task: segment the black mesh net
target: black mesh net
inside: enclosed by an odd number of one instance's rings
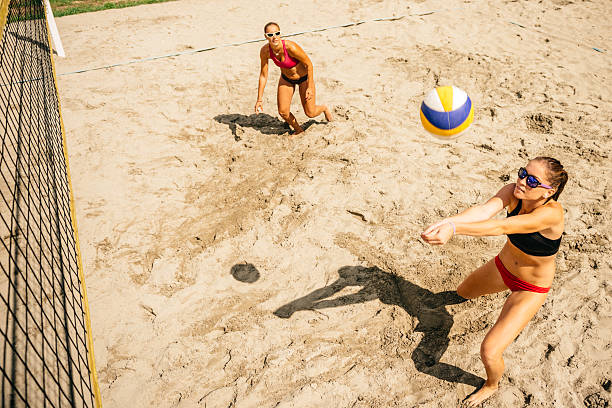
[[[94,407],[94,402],[88,360],[86,320],[79,274],[79,262],[71,217],[70,194],[58,98],[53,71],[43,0],[11,0],[0,46],[0,131],[2,140],[0,150],[0,232],[2,243],[0,250],[0,397],[2,407]]]

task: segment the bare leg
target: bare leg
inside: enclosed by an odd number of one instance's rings
[[[294,85],[286,81],[281,77],[279,80],[277,96],[278,111],[280,116],[293,128],[296,134],[302,133],[303,131],[302,127],[299,124],[294,116],[290,111],[291,100],[293,96],[294,92]]]
[[[475,270],[461,283],[457,289],[457,293],[464,298],[471,299],[484,295],[509,290],[503,281],[499,272],[496,267],[494,259],[492,259]]]
[[[493,394],[498,388],[500,380],[504,370],[504,363],[502,354],[529,322],[545,301],[547,294],[524,291],[515,291],[509,295],[495,324],[487,334],[481,346],[481,357],[488,377],[482,388],[468,398],[466,402],[469,407],[476,407]]]
[[[313,118],[323,113],[327,121],[332,121],[332,116],[330,111],[326,105],[316,105],[316,90],[313,84],[313,92],[310,99],[306,100],[306,91],[308,88],[308,80],[299,84],[299,91],[302,105],[304,109],[305,113],[308,117]]]
[[[492,259],[469,274],[459,286],[457,289],[457,294],[462,297],[468,299],[473,299],[480,296],[504,291],[508,289],[502,279],[493,259]],[[483,389],[484,385],[466,400],[468,401]],[[503,360],[501,370],[503,373]],[[487,377],[491,374],[487,371]]]

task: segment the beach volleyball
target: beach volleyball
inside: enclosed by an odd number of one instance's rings
[[[469,127],[473,120],[473,108],[471,100],[466,92],[454,86],[442,86],[434,89],[427,93],[420,107],[420,116],[423,127],[429,132],[440,139],[451,139],[457,137]]]

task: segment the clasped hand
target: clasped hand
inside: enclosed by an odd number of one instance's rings
[[[426,242],[432,245],[442,245],[449,241],[454,234],[454,229],[452,225],[449,221],[443,220],[431,225],[424,230],[421,234],[421,238]]]

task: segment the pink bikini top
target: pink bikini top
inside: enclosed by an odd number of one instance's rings
[[[269,44],[269,49],[270,57],[277,66],[281,68],[291,68],[295,67],[298,63],[299,62],[293,59],[289,56],[285,46],[285,42],[286,41],[282,40],[283,49],[284,53],[284,60],[282,61],[278,60],[274,54],[272,50],[272,48]]]

